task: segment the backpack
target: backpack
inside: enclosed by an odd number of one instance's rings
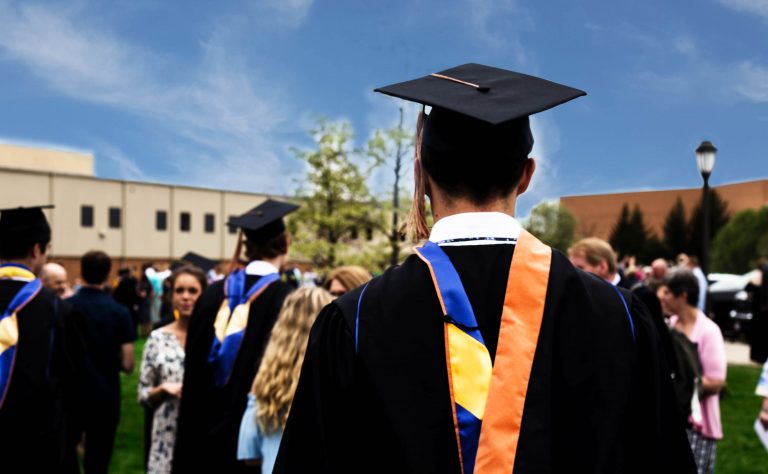
[[[699,397],[698,397],[702,374],[702,368],[698,353],[697,344],[693,342],[683,333],[671,327],[670,334],[674,356],[677,362],[677,371],[672,373],[672,383],[680,411],[686,421],[691,415],[695,419],[700,416]]]

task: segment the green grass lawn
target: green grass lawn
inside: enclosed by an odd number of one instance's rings
[[[718,445],[717,451],[716,468],[716,473],[748,474],[753,473],[758,474],[768,472],[768,454],[758,439],[753,429],[753,425],[760,407],[761,399],[753,394],[760,372],[759,367],[735,366],[728,366],[727,393],[721,402],[721,413],[723,424],[724,438]]]
[[[721,402],[722,417],[724,426],[724,439],[718,444],[716,472],[720,474],[760,474],[768,472],[768,452],[762,447],[753,430],[753,424],[760,406],[760,399],[753,394],[760,370],[758,367],[729,366],[727,383],[728,393]],[[143,461],[143,431],[144,411],[137,401],[137,381],[144,338],[136,343],[137,364],[133,375],[122,375],[122,405],[121,418],[110,472],[122,474],[138,474],[144,472]]]
[[[121,415],[117,433],[115,447],[110,467],[110,473],[127,474],[139,474],[145,472],[143,450],[144,442],[143,438],[144,428],[144,410],[137,400],[137,393],[138,377],[145,338],[140,338],[135,345],[136,357],[136,364],[134,372],[130,375],[122,374],[121,387],[122,392]]]

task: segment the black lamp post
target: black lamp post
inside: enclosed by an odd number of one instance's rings
[[[708,274],[708,259],[710,219],[709,203],[710,197],[709,179],[715,164],[717,149],[710,141],[703,141],[695,151],[698,169],[704,181],[702,196],[703,229],[702,240],[702,245],[700,259],[700,265],[704,274]]]

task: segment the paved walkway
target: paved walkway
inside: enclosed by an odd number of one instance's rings
[[[749,359],[749,344],[725,341],[725,347],[727,360],[729,364],[747,365],[758,366]]]

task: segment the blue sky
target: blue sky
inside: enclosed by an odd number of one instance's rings
[[[705,138],[720,148],[713,184],[768,177],[768,0],[602,1],[463,0],[363,1],[274,0],[211,2],[136,0],[132,1],[16,2],[0,0],[0,140],[94,151],[97,175],[291,195],[303,170],[289,149],[311,145],[306,132],[318,115],[351,121],[361,145],[375,129],[396,124],[398,101],[371,92],[374,87],[423,75],[467,62],[478,62],[536,75],[586,90],[590,95],[537,116],[533,122],[539,168],[532,190],[518,208],[523,214],[536,202],[565,195],[644,189],[701,186],[692,150]],[[374,187],[387,190],[388,173],[380,172]],[[417,109],[407,109],[412,122]]]

